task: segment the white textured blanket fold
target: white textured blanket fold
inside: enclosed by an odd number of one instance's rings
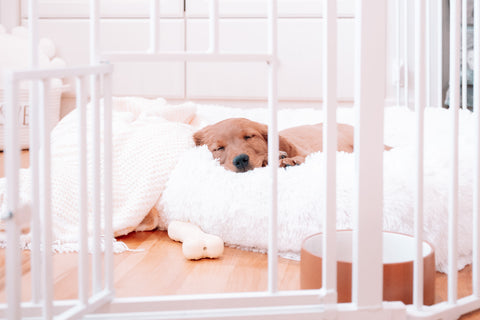
[[[169,174],[174,167],[180,154],[192,146],[192,126],[188,125],[195,118],[195,106],[176,107],[167,105],[163,99],[151,100],[136,98],[114,98],[113,103],[113,227],[115,235],[123,235],[135,230],[141,223],[160,198]],[[56,251],[75,251],[78,239],[79,205],[78,197],[79,191],[79,115],[76,109],[65,117],[53,130],[51,136],[51,145],[53,236]],[[93,176],[93,142],[90,134],[87,138],[88,198],[88,209],[89,221],[92,222]],[[20,189],[21,199],[26,202],[30,199],[31,182],[30,177],[30,169],[23,169],[21,175],[21,185]],[[5,179],[0,179],[0,196],[5,193]],[[25,247],[29,247],[29,239],[28,235],[23,238]],[[87,119],[91,119],[91,107],[87,108]],[[103,174],[103,161],[100,169]]]

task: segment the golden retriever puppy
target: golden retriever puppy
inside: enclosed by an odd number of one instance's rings
[[[236,172],[243,172],[268,165],[268,132],[267,125],[241,118],[231,118],[206,127],[194,133],[193,138],[197,146],[207,145],[213,156],[227,169]],[[322,124],[307,125],[290,128],[279,132],[280,167],[296,165],[303,163],[306,156],[314,152],[322,151]],[[353,127],[345,124],[337,124],[338,142],[337,151],[353,152]]]

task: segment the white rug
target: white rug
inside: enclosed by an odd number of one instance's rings
[[[204,147],[197,147],[189,150],[180,157],[180,161],[171,174],[161,201],[167,223],[172,220],[191,221],[207,232],[219,235],[228,245],[264,252],[268,246],[268,214],[269,176],[267,168],[259,168],[246,173],[235,173],[227,171],[212,159],[211,153]],[[384,230],[413,234],[413,215],[415,172],[415,114],[403,108],[387,108],[385,114],[385,143],[395,148],[384,154]],[[304,165],[279,170],[279,250],[284,254],[298,257],[302,240],[309,235],[322,230],[322,177],[323,153],[318,153],[310,156]],[[449,163],[450,159],[449,140],[449,114],[447,110],[427,109],[425,116],[426,121],[425,152],[425,227],[425,239],[434,245],[437,269],[445,272],[447,267],[447,239]],[[462,268],[472,260],[472,181],[474,129],[473,116],[469,111],[460,111],[459,223],[458,268]],[[337,153],[337,229],[352,228],[352,186],[354,179],[354,154]],[[197,113],[203,124],[215,122],[224,118],[242,116],[266,123],[266,110],[242,110],[211,106],[197,106]],[[279,129],[291,126],[322,121],[322,112],[302,109],[298,110],[284,110],[279,113]],[[353,124],[353,110],[338,110],[338,121]]]

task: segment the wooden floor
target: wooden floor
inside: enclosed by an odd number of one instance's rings
[[[120,297],[175,294],[212,293],[267,290],[267,262],[266,255],[227,248],[220,259],[206,259],[198,261],[190,261],[185,259],[182,253],[181,243],[172,241],[164,231],[134,233],[119,239],[127,244],[129,248],[135,251],[116,254],[114,258],[115,265],[114,272],[116,295]],[[55,298],[60,299],[75,299],[77,295],[77,254],[54,254]],[[281,259],[280,264],[280,289],[299,289],[299,283],[298,262]],[[27,250],[23,255],[22,270],[23,275],[22,279],[24,291],[22,295],[26,302],[31,298],[28,286],[31,280],[30,273],[30,254]],[[0,301],[5,301],[4,286],[5,282],[4,263],[4,251],[0,250]]]
[[[267,256],[263,254],[227,248],[221,258],[196,261],[186,260],[183,256],[180,243],[170,240],[164,231],[134,233],[117,239],[128,245],[131,250],[120,254],[116,254],[114,258],[115,265],[114,270],[115,288],[117,297],[175,294],[210,293],[231,292],[262,291],[267,289]],[[54,294],[56,299],[71,299],[77,297],[77,254],[54,254],[54,275],[55,283]],[[279,263],[279,289],[284,290],[295,290],[300,288],[299,262],[280,258]],[[29,288],[31,279],[30,252],[25,250],[22,254],[22,299],[27,302],[31,297]],[[463,297],[471,294],[472,290],[471,282],[472,268],[468,266],[459,273],[458,297]],[[437,272],[436,279],[436,302],[447,301],[447,275]],[[5,301],[5,251],[0,248],[0,303]],[[478,312],[462,317],[462,319],[480,319],[480,310]],[[22,152],[22,167],[28,166],[28,152]],[[3,176],[3,154],[0,153],[0,176]]]

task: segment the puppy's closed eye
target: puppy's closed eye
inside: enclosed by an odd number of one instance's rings
[[[253,137],[255,136],[253,135],[245,135],[244,138],[244,140],[247,140],[252,138]]]
[[[225,149],[222,145],[221,147],[218,147],[213,150],[213,151],[217,152],[215,151],[223,151]]]

